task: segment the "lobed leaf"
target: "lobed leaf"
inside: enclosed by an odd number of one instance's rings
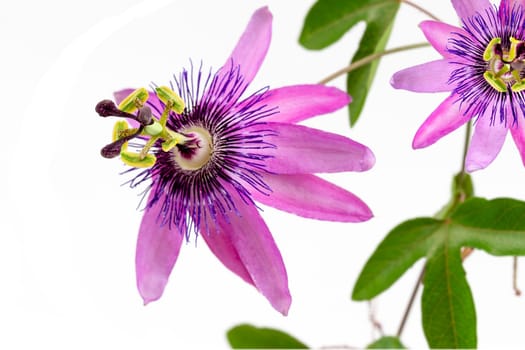
[[[305,48],[319,50],[325,48],[338,40],[356,24],[362,21],[366,21],[366,29],[360,41],[358,49],[351,62],[354,62],[364,57],[381,52],[385,49],[400,3],[396,0],[354,0],[350,1],[330,0],[318,0],[309,11],[304,22],[299,41]],[[375,76],[379,60],[374,60],[373,62],[354,70],[347,75],[347,92],[353,97],[353,102],[349,105],[351,126],[355,124],[359,117],[367,97],[371,85]]]
[[[429,218],[420,218],[407,221],[394,228],[379,245],[365,265],[354,287],[352,297],[356,300],[368,300],[390,287],[406,270],[420,258],[426,256],[424,287],[422,299],[423,327],[429,346],[433,348],[476,348],[476,314],[471,291],[465,276],[461,258],[461,247],[471,247],[484,250],[492,255],[525,255],[525,202],[507,198],[488,200],[474,197],[459,205],[441,220]],[[468,195],[468,188],[464,192]]]

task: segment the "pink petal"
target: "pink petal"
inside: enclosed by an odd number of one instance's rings
[[[346,137],[300,125],[280,123],[266,123],[251,129],[251,132],[268,132],[265,141],[276,146],[273,148],[260,150],[261,154],[273,156],[265,161],[265,169],[270,172],[281,174],[308,173],[326,173],[346,171],[364,171],[369,169],[375,164],[375,158],[371,150],[365,146]],[[263,129],[258,131],[257,128]]]
[[[414,138],[412,145],[414,149],[423,148],[429,146],[467,122],[471,119],[471,114],[464,114],[460,109],[460,101],[457,102],[458,96],[453,94],[443,101],[438,107],[427,119],[418,130]]]
[[[209,235],[205,239],[219,259],[231,270],[256,287],[269,301],[273,307],[284,315],[288,313],[291,302],[291,297],[288,288],[288,280],[283,260],[279,251],[268,228],[254,205],[245,203],[236,193],[232,186],[225,186],[226,190],[230,193],[237,212],[233,211],[226,213],[228,217],[218,214],[215,219],[208,218],[207,231],[203,231],[203,235]],[[210,246],[219,241],[220,247]],[[243,264],[244,268],[239,265]]]
[[[429,42],[443,57],[448,58],[453,56],[447,49],[448,40],[452,37],[452,33],[459,33],[469,37],[469,34],[464,30],[458,27],[454,26],[441,22],[428,20],[420,23],[420,27],[423,33]]]
[[[507,132],[507,127],[498,121],[491,125],[490,118],[490,111],[486,113],[476,121],[476,125],[468,151],[466,159],[466,171],[471,172],[486,168],[496,157],[499,153],[503,145]]]
[[[279,113],[273,115],[265,119],[265,121],[271,121],[292,123],[296,123],[314,116],[320,115],[332,112],[350,103],[351,99],[348,94],[334,87],[330,87],[322,85],[295,85],[271,90],[266,94],[264,100],[260,102],[271,106],[277,106]]]
[[[304,217],[330,221],[349,222],[360,222],[368,220],[373,216],[372,212],[364,202],[353,194],[333,184],[313,175],[309,174],[277,175],[264,174],[264,181],[271,187],[273,192],[268,196],[255,191],[252,194],[256,200],[266,205]]]
[[[458,15],[462,20],[465,20],[469,17],[471,17],[477,14],[483,14],[486,9],[492,8],[491,3],[487,0],[452,0],[452,3]]]
[[[220,72],[225,69],[228,71],[232,67],[240,66],[240,72],[244,80],[244,84],[249,84],[257,73],[264,59],[270,45],[272,30],[272,15],[267,7],[262,7],[253,14],[244,32],[240,38],[236,46],[230,56],[226,61],[222,69],[216,74],[220,77],[227,72]]]
[[[395,88],[418,92],[441,92],[453,90],[454,86],[449,84],[448,81],[452,73],[458,67],[448,60],[442,59],[407,68],[394,74],[391,79],[391,85]]]
[[[157,218],[162,208],[162,204],[160,200],[150,208],[145,210],[140,227],[139,232],[136,251],[136,274],[138,290],[143,299],[145,304],[158,299],[161,297],[170,274],[178,256],[184,235],[179,232],[176,228],[167,224],[161,227],[157,221]],[[148,203],[151,201],[156,191],[156,186],[150,190]]]
[[[525,119],[519,119],[518,122],[510,127],[510,131],[512,135],[512,137],[517,148],[520,153],[522,163],[525,165]]]
[[[230,235],[226,233],[218,232],[217,234],[217,224],[209,212],[206,215],[205,221],[200,227],[201,236],[214,254],[226,267],[240,277],[246,282],[255,286],[253,281],[238,253]]]

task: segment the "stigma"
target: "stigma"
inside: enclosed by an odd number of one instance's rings
[[[487,64],[487,68],[483,75],[484,78],[489,85],[496,90],[503,93],[507,92],[509,88],[514,92],[519,92],[525,90],[525,79],[522,73],[525,73],[525,42],[512,37],[510,37],[507,43],[502,43],[502,39],[498,37],[492,39],[487,46],[483,54],[483,59]]]

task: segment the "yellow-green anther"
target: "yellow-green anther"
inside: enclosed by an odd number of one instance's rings
[[[139,88],[126,97],[118,106],[119,109],[125,112],[130,113],[134,112],[139,108],[143,106],[143,104],[147,101],[149,96],[148,91],[144,88]]]
[[[144,132],[149,135],[152,136],[156,136],[160,134],[163,130],[163,126],[157,121],[155,120],[153,123],[153,124],[148,125],[144,128]]]
[[[182,113],[185,107],[184,102],[181,97],[167,86],[160,86],[155,89],[157,95],[160,100],[170,109],[177,113]]]
[[[486,61],[488,61],[492,59],[494,55],[494,49],[496,45],[501,44],[501,38],[493,38],[489,43],[486,48],[483,54],[483,59]]]
[[[521,41],[513,37],[510,37],[510,43],[511,41],[510,49],[506,55],[504,53],[504,55],[503,59],[508,62],[512,61],[516,58],[517,52],[517,47],[520,42],[521,44]]]
[[[124,130],[129,130],[129,126],[127,122],[123,120],[120,120],[116,122],[113,129],[112,137],[112,141],[116,141],[124,136],[121,135],[126,131]]]
[[[518,81],[511,86],[511,90],[514,92],[519,92],[525,90],[525,78],[524,80]]]
[[[123,162],[128,165],[134,167],[145,168],[150,167],[154,165],[156,161],[156,157],[152,154],[146,154],[145,157],[141,157],[141,154],[132,152],[123,151],[120,155]]]
[[[484,79],[495,89],[500,92],[505,92],[507,91],[507,87],[505,82],[500,78],[496,76],[493,72],[487,71],[483,74]]]

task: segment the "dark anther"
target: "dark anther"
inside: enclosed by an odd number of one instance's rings
[[[138,115],[136,119],[141,125],[146,126],[152,124],[153,124],[152,112],[150,107],[146,106],[143,106],[139,111]]]
[[[123,144],[128,141],[139,135],[142,131],[144,127],[142,125],[135,133],[119,139],[105,146],[101,149],[101,155],[105,158],[114,158],[118,156],[120,154]]]

